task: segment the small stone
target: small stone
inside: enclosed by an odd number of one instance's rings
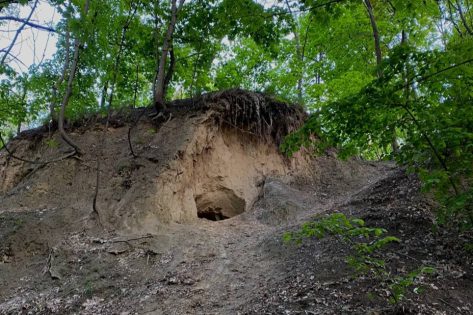
[[[178,284],[179,281],[178,280],[176,277],[172,277],[167,280],[167,284],[172,284],[170,285]]]
[[[192,285],[196,282],[194,280],[190,278],[187,278],[183,280],[183,284],[188,285]]]

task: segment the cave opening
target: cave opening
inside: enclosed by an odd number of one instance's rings
[[[229,218],[222,213],[222,209],[218,207],[216,208],[208,207],[210,208],[208,208],[204,210],[198,211],[198,218],[206,219],[212,221],[219,221],[224,220]]]
[[[203,219],[214,221],[220,221],[228,219],[238,215],[244,212],[246,208],[246,204],[245,200],[236,195],[233,190],[225,187],[218,187],[220,188],[210,191],[195,196],[195,200],[197,209],[197,217]]]

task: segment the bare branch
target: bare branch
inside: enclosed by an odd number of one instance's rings
[[[21,23],[23,23],[28,26],[39,29],[45,31],[57,33],[57,32],[54,28],[38,24],[30,21],[15,17],[9,16],[1,16],[0,19],[0,21],[13,21]]]
[[[15,35],[9,47],[7,48],[5,53],[0,62],[0,64],[4,64],[7,57],[8,56],[15,45],[16,42],[19,36],[25,27],[29,22],[33,14],[36,9],[39,0],[36,0],[34,4],[28,17],[27,18],[20,27],[15,34]]]

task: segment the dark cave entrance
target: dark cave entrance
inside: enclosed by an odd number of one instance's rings
[[[210,207],[204,210],[198,211],[198,218],[206,219],[208,220],[215,221],[219,221],[224,220],[230,218],[222,214],[222,209],[217,207],[218,208],[214,208]]]
[[[234,191],[225,187],[221,187],[213,191],[206,192],[202,194],[195,196],[195,200],[197,208],[197,218],[206,219],[212,221],[220,221],[228,219],[238,215],[244,212],[246,208],[246,204],[245,200],[237,196]]]

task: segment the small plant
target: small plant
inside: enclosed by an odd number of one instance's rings
[[[435,273],[435,269],[431,267],[421,267],[403,276],[399,276],[391,279],[392,282],[388,285],[390,294],[389,301],[392,304],[398,304],[405,296],[405,294],[408,289],[416,284],[416,280],[423,275]],[[422,288],[417,287],[412,290],[416,293],[421,293]]]
[[[155,128],[150,128],[146,130],[146,133],[149,134],[155,134],[157,133],[157,129]]]
[[[55,149],[59,147],[59,142],[56,140],[52,138],[50,139],[45,140],[46,145],[50,148]]]
[[[386,236],[387,230],[376,227],[367,227],[364,221],[356,218],[350,219],[340,213],[336,213],[329,216],[313,221],[304,223],[299,231],[284,233],[283,237],[284,243],[293,243],[300,244],[304,239],[314,237],[321,239],[327,236],[335,236],[344,243],[349,245],[353,251],[353,254],[346,257],[347,264],[353,268],[356,276],[370,274],[382,284],[383,284],[390,293],[388,301],[393,304],[398,304],[405,296],[406,291],[411,287],[415,285],[416,281],[420,275],[431,273],[435,270],[429,267],[422,267],[404,275],[393,277],[386,265],[386,263],[379,252],[390,244],[400,242],[399,239],[393,236]],[[415,291],[420,291],[417,287]]]
[[[473,242],[469,242],[465,244],[464,245],[464,249],[467,253],[472,254],[473,254]]]
[[[89,298],[93,296],[94,290],[94,289],[93,285],[92,280],[88,279],[84,284],[84,295]]]
[[[23,219],[19,218],[18,218],[14,221],[14,225],[16,229],[20,229],[24,224],[25,223]]]

